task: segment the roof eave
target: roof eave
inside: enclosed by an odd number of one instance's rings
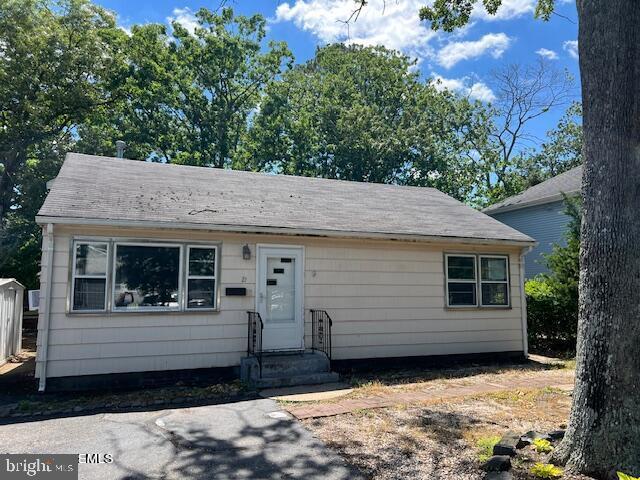
[[[521,247],[526,247],[538,243],[531,239],[507,239],[425,235],[415,234],[401,234],[378,232],[366,232],[278,227],[267,227],[247,225],[227,225],[146,221],[122,220],[69,217],[61,217],[38,215],[35,222],[40,225],[52,224],[99,226],[133,228],[161,228],[214,231],[236,233],[249,233],[286,235],[376,239],[387,240],[396,240],[420,242],[454,242],[479,245],[484,244],[496,244]]]
[[[573,191],[564,192],[534,200],[520,203],[507,205],[500,207],[488,207],[482,210],[482,212],[488,215],[494,215],[494,214],[517,210],[529,207],[543,205],[549,203],[553,203],[564,199],[563,195],[571,196],[580,193],[580,190],[571,190]]]

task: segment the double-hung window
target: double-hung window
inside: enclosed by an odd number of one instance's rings
[[[509,307],[509,299],[508,257],[500,255],[451,254],[445,254],[446,291],[446,304],[450,307]]]
[[[102,311],[106,310],[108,260],[109,244],[101,242],[75,242],[73,251],[72,288],[71,297],[73,311]]]
[[[479,256],[480,266],[480,293],[482,306],[509,306],[509,301],[508,264],[507,257],[501,256]]]
[[[188,245],[180,243],[148,242],[141,241],[133,242],[113,240],[97,241],[76,240],[73,245],[72,286],[70,298],[70,312],[91,312],[110,311],[114,312],[157,311],[214,310],[218,305],[217,273],[218,245]]]
[[[477,286],[476,259],[476,255],[446,255],[447,301],[448,306],[477,306]]]
[[[187,290],[187,309],[215,308],[216,304],[215,300],[216,284],[215,268],[216,256],[216,248],[193,246],[188,246],[188,253]]]

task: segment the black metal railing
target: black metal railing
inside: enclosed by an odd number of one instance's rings
[[[261,317],[259,313],[254,311],[247,311],[248,317],[248,326],[247,349],[247,355],[256,357],[259,367],[259,371],[260,379],[262,376],[262,355],[263,351],[262,346],[262,336],[264,325]]]
[[[310,310],[312,318],[312,350],[323,352],[331,361],[332,349],[332,343],[331,334],[332,320],[325,310],[317,310],[313,309]]]

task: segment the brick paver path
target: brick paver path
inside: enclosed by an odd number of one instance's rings
[[[569,391],[573,389],[573,378],[572,373],[564,371],[547,372],[539,377],[533,376],[498,379],[493,382],[487,382],[470,385],[454,385],[442,387],[429,387],[429,383],[425,381],[425,387],[404,392],[400,391],[386,393],[381,395],[362,398],[344,399],[336,402],[307,405],[292,405],[283,407],[297,418],[302,419],[333,416],[352,412],[356,410],[390,407],[395,405],[413,403],[435,403],[445,400],[460,397],[480,395],[494,392],[551,387]]]

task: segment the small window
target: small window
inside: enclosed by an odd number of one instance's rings
[[[116,244],[115,250],[113,299],[114,310],[156,310],[179,309],[180,305],[179,291],[180,283],[180,246],[127,244]]]
[[[106,297],[108,250],[108,244],[96,242],[76,242],[74,246],[72,280],[72,311],[104,311],[106,307]]]
[[[446,255],[446,262],[447,298],[448,306],[477,306],[476,267],[476,259],[475,255]]]
[[[481,306],[509,306],[508,266],[508,262],[506,257],[498,256],[480,256],[480,266]]]
[[[216,247],[211,247],[189,246],[188,252],[187,293],[187,309],[211,309],[216,308]]]

